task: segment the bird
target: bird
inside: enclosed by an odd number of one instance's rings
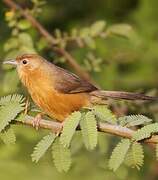
[[[105,101],[109,98],[115,99],[136,100],[158,100],[158,97],[147,96],[143,94],[135,93],[120,91],[106,91],[101,89],[97,87],[91,83],[81,78],[65,69],[59,67],[37,54],[25,54],[17,56],[15,59],[4,61],[4,64],[10,64],[16,66],[17,71],[20,79],[23,84],[27,89],[32,98],[35,103],[43,112],[49,116],[54,119],[54,118],[62,123],[72,112],[80,110],[84,107],[90,107],[96,104],[100,104]],[[35,119],[35,125],[38,126],[41,118],[41,114],[38,114]]]

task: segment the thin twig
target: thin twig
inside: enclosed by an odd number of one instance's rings
[[[108,123],[99,122],[98,125],[98,131],[114,135],[121,137],[127,138],[131,139],[133,135],[135,132],[135,130],[132,130],[128,128],[117,125],[107,124]],[[55,133],[57,132],[60,133],[62,129],[62,124],[58,122],[47,120],[42,119],[40,122],[39,127],[50,130]],[[24,120],[22,123],[21,121],[19,122],[24,124],[27,125],[34,127],[33,126],[33,121],[34,117],[31,116],[27,116],[26,120]],[[158,135],[155,135],[148,139],[144,140],[145,143],[151,143],[155,144],[158,143]]]
[[[35,27],[42,36],[46,38],[46,39],[49,43],[54,51],[59,54],[65,57],[70,66],[74,69],[79,76],[88,81],[93,82],[93,81],[88,73],[82,69],[82,68],[76,61],[72,55],[65,50],[66,49],[60,48],[55,47],[56,43],[56,39],[38,22],[29,12],[29,11],[24,9],[15,2],[11,0],[3,0],[4,3],[8,6],[14,10],[18,10],[21,14],[23,16],[31,23],[33,27]]]

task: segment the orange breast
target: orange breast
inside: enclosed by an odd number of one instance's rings
[[[31,92],[31,94],[32,98],[37,105],[46,113],[51,117],[56,119],[60,121],[64,121],[67,116],[74,111],[76,111],[80,109],[84,106],[88,106],[89,102],[88,97],[87,95],[82,93],[78,94],[62,94],[57,92],[53,90],[49,91],[48,90],[42,91],[40,88],[38,91],[34,92],[35,91]]]
[[[30,94],[34,102],[47,114],[51,117],[54,118],[59,121],[64,121],[67,116],[74,111],[76,111],[80,109],[84,106],[88,106],[89,104],[89,98],[88,94],[84,93],[68,94],[66,94],[60,93],[55,90],[54,89],[52,85],[52,78],[50,82],[50,80],[43,77],[44,78],[40,78],[39,73],[38,76],[39,77],[33,78],[33,75],[31,78],[27,77],[23,78],[22,80],[26,87],[27,87]]]

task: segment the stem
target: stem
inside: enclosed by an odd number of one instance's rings
[[[131,139],[133,135],[135,132],[135,130],[132,130],[128,128],[117,125],[107,124],[109,123],[98,122],[98,131],[101,132],[102,132],[126,138]],[[42,119],[39,124],[39,127],[50,130],[55,133],[60,133],[62,130],[62,123]],[[30,116],[27,116],[27,119],[25,121],[21,122],[17,121],[19,123],[20,123],[34,127],[33,126],[33,121],[34,117]],[[155,135],[148,139],[144,140],[145,143],[151,143],[155,144],[158,143],[158,135]],[[79,130],[81,129],[79,128],[78,128]]]

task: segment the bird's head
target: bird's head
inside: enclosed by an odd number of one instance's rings
[[[18,56],[12,60],[4,61],[4,64],[9,64],[15,66],[17,69],[19,77],[23,83],[23,84],[27,86],[28,80],[29,78],[32,81],[37,81],[42,73],[43,65],[45,61],[42,57],[36,54],[25,54]]]
[[[17,67],[18,72],[30,72],[35,70],[41,66],[43,64],[44,60],[43,58],[36,54],[26,54],[18,56],[16,58],[12,60],[4,61],[4,64],[9,64]]]

